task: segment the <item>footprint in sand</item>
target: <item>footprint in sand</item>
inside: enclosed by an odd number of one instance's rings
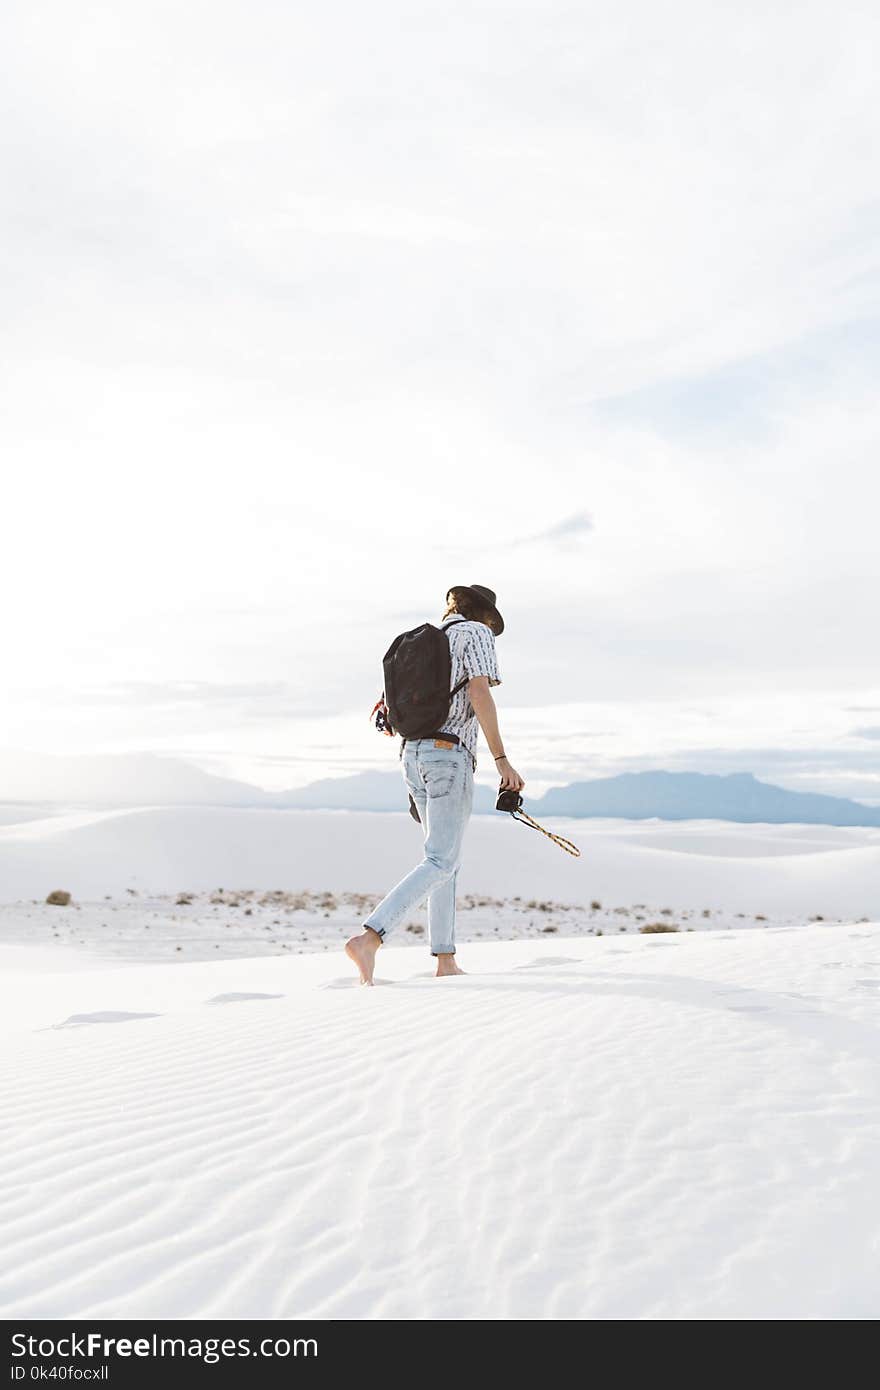
[[[223,1004],[256,1000],[276,999],[286,997],[282,994],[235,992],[229,992],[215,996],[205,1002],[209,1004]]]
[[[514,968],[518,970],[557,966],[582,963],[580,958],[558,957],[543,957],[523,964]]]
[[[318,987],[322,989],[338,989],[363,988],[360,979],[356,975],[349,977],[341,977],[321,983]],[[375,978],[372,985],[377,986],[393,983],[389,981]]]
[[[108,1011],[102,1011],[89,1014],[75,1014],[58,1024],[52,1025],[52,1029],[57,1029],[83,1026],[94,1024],[121,1023],[143,1019],[161,1017],[162,1015],[155,1013],[139,1013]]]

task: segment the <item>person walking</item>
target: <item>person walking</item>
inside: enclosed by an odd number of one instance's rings
[[[501,683],[494,641],[504,630],[504,620],[496,605],[496,593],[481,585],[452,587],[446,594],[446,611],[440,623],[449,640],[452,673],[450,689],[454,691],[447,717],[436,736],[403,741],[402,749],[403,777],[424,831],[424,855],[420,863],[392,888],[365,920],[362,932],[348,941],[343,949],[359,970],[361,983],[372,986],[376,952],[408,912],[427,898],[430,949],[437,962],[437,977],[464,973],[455,960],[455,893],[464,835],[471,814],[478,733],[481,727],[500,776],[500,789],[522,790],[526,783],[507,758],[499,730],[497,709],[490,688]],[[444,739],[444,733],[454,735],[458,740]]]

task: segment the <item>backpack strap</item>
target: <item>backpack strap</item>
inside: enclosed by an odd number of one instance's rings
[[[446,630],[450,626],[457,622],[468,621],[461,615],[453,615],[442,624],[442,630]],[[468,682],[470,677],[465,675],[450,692],[450,701]]]

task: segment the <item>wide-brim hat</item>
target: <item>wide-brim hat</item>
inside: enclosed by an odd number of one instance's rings
[[[497,636],[504,632],[504,620],[496,605],[496,593],[483,585],[472,584],[470,585],[459,585],[451,586],[447,593],[447,599],[453,589],[461,590],[470,595],[481,605],[491,610],[496,623],[495,632]]]

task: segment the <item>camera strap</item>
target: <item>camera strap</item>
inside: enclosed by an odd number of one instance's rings
[[[528,825],[544,834],[567,852],[579,858],[581,851],[570,841],[544,828],[521,809],[517,809],[508,813],[514,818]]]

